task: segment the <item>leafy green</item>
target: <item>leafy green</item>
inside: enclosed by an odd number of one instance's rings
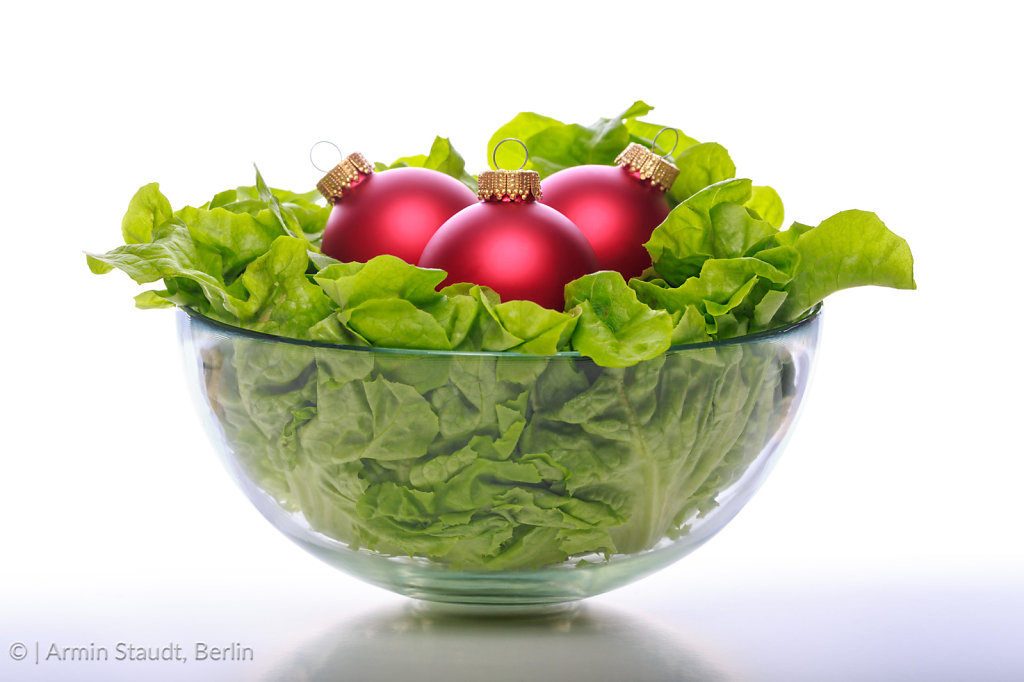
[[[784,208],[781,198],[773,188],[765,186],[753,186],[751,197],[744,205],[752,211],[755,217],[765,220],[777,229],[782,227],[784,220]]]
[[[605,271],[584,276],[572,282],[566,288],[567,306],[580,306],[582,312],[572,339],[573,347],[603,366],[614,367],[628,366],[663,354],[670,346],[673,327],[671,316],[663,310],[654,310],[638,300],[635,292],[628,287],[619,273]]]
[[[159,298],[170,304],[186,305],[228,323],[305,338],[304,320],[324,312],[324,297],[303,284],[311,235],[322,229],[318,221],[326,221],[325,209],[310,203],[308,196],[264,188],[262,200],[256,187],[224,191],[203,207],[185,207],[171,214],[169,203],[154,183],[144,186],[131,200],[122,225],[127,243],[104,254],[86,254],[92,272],[103,273],[117,267],[141,284],[164,280],[165,289],[148,292],[135,300],[140,307],[164,307]],[[286,224],[303,235],[274,246],[279,238],[287,235]],[[298,310],[298,319],[286,323],[284,318]],[[295,297],[280,301],[282,295]]]
[[[282,236],[275,239],[267,253],[252,261],[232,286],[241,298],[231,298],[232,310],[254,330],[288,337],[305,336],[309,327],[330,314],[331,306],[327,295],[307,278],[308,257],[305,242],[293,237]]]
[[[542,178],[566,167],[584,164],[613,164],[615,157],[629,144],[630,136],[623,122],[646,114],[653,108],[638,100],[620,115],[610,118],[602,118],[590,126],[575,124],[566,124],[548,117],[526,112],[519,114],[493,134],[487,148],[491,150],[503,139],[511,137],[519,139],[526,145],[530,155],[528,167],[538,171]],[[518,168],[523,158],[522,149],[517,145],[507,145],[499,148],[496,155],[498,167]]]
[[[430,306],[443,298],[435,289],[446,278],[442,270],[416,268],[393,256],[382,255],[366,263],[338,263],[321,270],[314,278],[340,308],[355,307],[371,299],[380,298],[403,299],[415,305]]]
[[[151,183],[140,188],[131,201],[122,222],[122,234],[126,244],[139,244],[151,241],[153,229],[167,221],[171,216],[172,210],[169,201],[160,193],[158,183]]]
[[[350,345],[445,351],[492,351],[545,356],[572,349],[606,367],[629,367],[660,355],[673,344],[700,343],[770,329],[801,317],[828,294],[843,288],[870,284],[913,289],[913,260],[908,246],[872,213],[845,210],[815,226],[793,223],[783,231],[784,207],[777,191],[735,176],[735,166],[722,145],[664,131],[662,125],[644,120],[653,107],[639,100],[619,114],[585,126],[530,112],[521,112],[494,133],[489,148],[510,135],[522,139],[532,152],[528,165],[545,175],[576,164],[609,164],[632,141],[672,153],[681,171],[668,196],[674,207],[646,244],[652,266],[627,284],[614,272],[591,273],[567,285],[564,310],[548,310],[528,301],[501,301],[495,291],[468,281],[438,290],[447,273],[417,267],[385,254],[365,263],[341,263],[319,252],[319,244],[330,210],[315,192],[297,193],[269,187],[257,169],[255,185],[221,191],[205,204],[174,211],[155,183],[143,186],[132,199],[122,221],[123,245],[101,254],[87,254],[88,266],[97,274],[119,268],[140,284],[163,283],[135,297],[138,308],[185,306],[229,325],[295,338]],[[405,156],[377,169],[417,166],[439,170],[472,184],[463,160],[447,138],[436,137],[428,154]],[[497,153],[499,166],[518,167],[520,148],[504,144]],[[429,383],[438,377],[420,377],[415,384]]]
[[[476,571],[530,569],[565,562],[580,564],[647,550],[701,527],[705,515],[761,472],[754,460],[773,449],[793,414],[807,374],[802,347],[812,345],[813,323],[788,330],[806,345],[755,337],[737,345],[706,343],[774,328],[798,319],[835,290],[866,285],[914,288],[910,248],[871,212],[843,211],[814,226],[795,222],[783,231],[783,201],[773,189],[735,176],[735,166],[724,147],[680,134],[672,157],[681,171],[668,196],[673,209],[646,244],[652,267],[627,283],[617,272],[592,272],[566,285],[564,310],[550,310],[529,301],[502,301],[495,291],[468,281],[438,289],[447,274],[383,255],[364,263],[336,261],[318,250],[330,209],[315,192],[297,193],[269,187],[257,169],[255,185],[220,191],[208,203],[174,210],[154,182],[135,193],[122,220],[123,245],[86,259],[95,274],[120,269],[139,284],[160,284],[135,296],[138,308],[185,307],[203,367],[204,393],[225,440],[252,481],[290,512],[300,513],[315,531],[342,543],[387,555],[423,557]],[[531,166],[543,175],[578,164],[609,164],[632,141],[651,146],[664,126],[642,120],[653,108],[640,100],[618,115],[584,126],[525,111],[497,130],[488,145],[514,135],[528,144]],[[403,157],[379,169],[414,166],[437,169],[473,186],[464,161],[446,138],[436,138],[428,154]],[[267,334],[341,345],[280,343],[266,337],[222,333],[205,319]],[[498,150],[498,165],[518,168],[521,150],[509,144]],[[369,352],[356,346],[466,353]],[[674,134],[658,137],[658,152],[668,151]]]
[[[815,228],[802,232],[792,245],[800,257],[800,265],[790,288],[790,295],[780,311],[782,320],[794,319],[828,295],[842,289],[859,286],[875,285],[906,289],[916,288],[913,278],[913,259],[907,242],[891,232],[874,213],[851,210],[839,213],[825,220]]]
[[[192,231],[175,215],[154,232],[153,241],[146,244],[128,244],[101,255],[89,255],[89,262],[94,272],[104,272],[116,266],[141,284],[164,279],[168,289],[151,293],[136,301],[147,307],[160,307],[159,298],[195,308],[217,319],[259,331],[302,338],[307,336],[308,327],[329,313],[329,300],[323,291],[308,281],[306,274],[308,260],[305,240],[280,235],[260,250],[254,250],[244,270],[228,284],[225,280],[225,266],[234,267],[246,252],[246,240],[240,240],[238,251],[208,243],[205,239],[208,235],[224,235],[235,227],[231,221],[217,221],[216,210],[227,216],[233,215],[218,209],[204,212],[207,217],[214,215],[212,223],[194,223]],[[256,223],[250,217],[249,228]]]
[[[303,240],[307,242],[307,248],[319,252],[318,246],[309,242],[308,237],[299,222],[291,212],[284,209],[279,198],[266,184],[257,167],[256,172],[256,188],[259,199],[264,202],[277,223],[284,233]]]
[[[706,187],[674,208],[666,219],[652,234],[645,246],[650,254],[656,270],[661,277],[674,284],[679,284],[698,273],[703,262],[709,258],[739,255],[734,251],[722,250],[738,241],[743,242],[742,236],[735,234],[736,225],[726,221],[721,227],[727,231],[724,235],[720,233],[712,215],[712,209],[722,204],[742,205],[752,197],[751,181],[743,179],[732,179]]]
[[[521,112],[493,133],[487,145],[500,168],[518,168],[523,161],[523,149],[515,144],[502,145],[494,152],[496,146],[505,138],[516,138],[524,143],[530,155],[525,168],[538,171],[542,178],[568,167],[586,164],[613,165],[617,156],[632,142],[652,148],[655,140],[664,128],[671,127],[638,120],[654,109],[643,101],[637,101],[623,112],[610,118],[600,118],[593,125],[567,124],[553,118],[530,112]],[[717,143],[701,143],[679,131],[677,143],[673,133],[666,131],[658,140],[658,152],[671,140],[676,146],[667,148],[666,158],[680,169],[680,174],[668,193],[669,203],[674,205],[706,186],[733,177],[736,169],[726,149]]]
[[[672,202],[678,202],[686,199],[709,185],[734,177],[737,169],[726,149],[718,143],[710,142],[696,144],[686,148],[673,160],[681,172],[669,191],[669,197]]]
[[[504,355],[392,356],[342,348],[319,348],[218,332],[200,319],[190,320],[191,332],[203,350],[204,393],[226,439],[249,478],[287,509],[301,513],[315,531],[348,545],[387,555],[425,557],[463,569],[486,571],[532,569],[563,562],[602,561],[613,555],[639,552],[696,528],[726,490],[746,476],[752,462],[770,444],[791,415],[800,388],[786,381],[801,358],[773,341],[660,353],[626,368],[599,367],[587,358]],[[612,284],[604,273],[589,284],[613,298],[629,292],[624,283]],[[814,334],[812,325],[799,334]]]
[[[564,313],[544,308],[530,301],[511,301],[502,303],[491,289],[470,284],[447,287],[439,293],[436,288],[446,276],[442,270],[418,268],[390,255],[381,255],[365,263],[340,263],[329,265],[313,277],[338,307],[329,320],[312,330],[313,337],[331,342],[355,338],[367,345],[432,350],[461,350],[512,351],[530,354],[552,354],[566,347],[579,311]]]
[[[464,158],[455,150],[448,138],[444,138],[436,137],[428,154],[402,157],[389,164],[376,163],[375,167],[377,171],[403,167],[421,167],[439,171],[447,174],[461,181],[475,193],[477,189],[476,179],[466,171]]]
[[[914,288],[912,255],[905,241],[888,230],[874,214],[858,211],[844,211],[814,227],[796,223],[783,232],[773,224],[782,218],[782,205],[773,189],[755,188],[749,180],[733,179],[707,186],[675,207],[645,245],[652,257],[652,269],[630,283],[642,301],[653,308],[665,310],[680,318],[695,309],[704,315],[706,333],[720,339],[766,329],[799,318],[829,294],[840,289],[871,284],[909,289]],[[689,334],[679,334],[674,338],[686,338]]]

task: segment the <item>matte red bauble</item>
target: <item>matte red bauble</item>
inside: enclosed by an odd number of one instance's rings
[[[318,187],[334,206],[327,220],[321,246],[322,253],[339,260],[365,262],[380,254],[391,254],[411,263],[417,262],[427,242],[445,221],[460,210],[475,203],[476,198],[471,190],[455,178],[440,172],[423,168],[398,168],[376,173],[361,155],[353,154],[327,175]],[[348,168],[340,168],[347,162],[351,163]]]
[[[667,216],[670,210],[665,193],[679,172],[674,166],[640,145],[632,144],[618,157],[618,166],[586,165],[571,167],[554,173],[542,182],[543,203],[556,209],[577,225],[590,242],[598,258],[601,269],[618,271],[627,279],[640,275],[652,262],[643,244],[649,240],[652,232]]]
[[[550,309],[564,310],[564,284],[598,269],[598,262],[593,250],[580,230],[568,219],[550,207],[534,201],[539,189],[539,177],[535,171],[489,171],[480,175],[482,201],[461,211],[445,222],[428,243],[418,263],[422,267],[439,268],[448,272],[444,285],[469,282],[490,287],[504,300],[530,300]]]

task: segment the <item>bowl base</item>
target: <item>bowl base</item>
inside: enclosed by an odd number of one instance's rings
[[[579,611],[582,603],[580,600],[545,603],[531,603],[521,604],[505,603],[501,604],[485,603],[472,603],[433,601],[426,599],[418,599],[410,604],[410,611],[417,616],[466,619],[511,618],[529,619],[567,616]]]

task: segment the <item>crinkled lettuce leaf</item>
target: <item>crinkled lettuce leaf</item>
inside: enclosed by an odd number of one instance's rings
[[[679,128],[637,120],[652,111],[653,107],[642,101],[637,101],[621,113],[610,118],[601,118],[591,125],[569,124],[550,117],[531,112],[521,112],[499,128],[488,141],[488,161],[496,160],[499,168],[518,168],[524,160],[523,148],[515,144],[504,144],[494,152],[496,146],[505,138],[516,138],[524,143],[530,153],[525,168],[538,171],[542,178],[568,167],[585,164],[614,165],[616,157],[633,141],[665,154],[667,160],[675,164],[681,172],[668,193],[669,204],[674,205],[710,184],[734,177],[736,168],[726,149],[722,145],[712,142],[701,143],[682,132]],[[659,135],[664,128],[674,128],[678,133],[678,140],[670,129]]]
[[[731,179],[705,187],[673,209],[663,223],[655,229],[645,246],[651,256],[654,268],[659,276],[674,285],[678,285],[699,273],[703,263],[706,259],[742,256],[753,238],[760,234],[762,240],[777,231],[769,224],[754,217],[742,206],[752,198],[752,183],[745,179]],[[729,206],[740,206],[742,215],[728,211],[723,212],[715,209]]]
[[[438,136],[434,141],[428,154],[424,154],[402,157],[389,164],[377,162],[374,167],[378,171],[403,167],[420,167],[439,171],[449,175],[459,180],[475,193],[477,189],[477,182],[475,177],[466,171],[464,159],[453,147],[449,139]]]
[[[731,179],[704,188],[674,208],[645,245],[652,257],[652,268],[629,283],[646,305],[681,315],[691,307],[704,314],[707,334],[719,339],[764,330],[799,318],[829,294],[854,286],[876,285],[907,289],[915,288],[912,257],[907,242],[890,231],[875,214],[862,211],[843,211],[815,226],[794,223],[788,230],[778,230],[783,208],[773,189],[754,187],[748,179]]]
[[[816,227],[801,232],[790,245],[799,255],[799,266],[788,289],[789,295],[778,314],[782,321],[795,319],[827,296],[839,290],[859,286],[875,285],[904,289],[916,289],[913,274],[913,258],[907,241],[890,231],[874,213],[856,210],[841,212],[825,220]]]
[[[264,226],[251,216],[242,217],[220,210],[183,209],[181,216],[174,215],[153,231],[151,242],[124,245],[104,254],[89,254],[89,262],[94,272],[104,272],[117,267],[141,284],[164,280],[167,289],[152,292],[137,302],[146,307],[157,307],[161,299],[194,308],[216,319],[257,331],[307,339],[309,326],[330,313],[329,298],[307,278],[307,241],[283,235],[271,239]],[[190,226],[183,221],[194,213],[203,215]],[[232,232],[240,236],[235,249],[228,246]]]
[[[133,197],[122,221],[122,235],[126,244],[138,244],[151,242],[153,230],[161,225],[171,218],[172,210],[170,203],[159,190],[159,183],[150,183],[139,189]]]
[[[627,284],[618,272],[593,272],[565,286],[565,308],[555,311],[528,301],[503,301],[495,291],[468,282],[438,289],[446,274],[383,255],[364,263],[340,262],[318,251],[330,210],[313,190],[302,194],[268,186],[257,170],[255,185],[224,190],[204,205],[173,210],[155,182],[142,186],[132,198],[121,225],[124,245],[86,258],[96,273],[121,269],[140,285],[160,284],[134,297],[138,308],[183,306],[228,325],[278,336],[356,346],[498,353],[437,353],[411,361],[405,353],[368,353],[317,344],[283,344],[255,336],[214,334],[201,348],[206,396],[225,439],[257,486],[328,538],[387,555],[423,557],[478,571],[528,569],[640,552],[689,532],[744,475],[795,408],[794,357],[777,343],[717,344],[666,353],[671,345],[700,343],[768,330],[798,319],[826,296],[843,288],[871,285],[913,289],[913,262],[908,246],[873,213],[846,210],[815,225],[795,222],[783,230],[784,206],[774,189],[738,177],[725,147],[681,134],[672,156],[681,173],[668,194],[673,210],[646,243],[652,266]],[[622,114],[585,126],[525,112],[497,130],[489,146],[512,135],[529,145],[531,167],[545,175],[577,164],[610,164],[630,141],[651,145],[663,126],[642,120],[652,108],[639,100]],[[427,155],[403,157],[382,168],[430,167],[473,184],[450,140],[437,137]],[[522,150],[509,143],[498,152],[499,166],[518,167]],[[657,138],[656,152],[668,152],[676,136],[668,132]],[[555,355],[567,349],[581,353],[579,360]]]
[[[709,185],[734,177],[736,172],[736,167],[724,146],[714,142],[705,142],[686,147],[674,159],[670,159],[679,169],[679,175],[667,194],[671,205],[686,199]]]
[[[148,291],[135,298],[140,307],[162,307],[169,304],[188,306],[221,321],[261,331],[308,339],[308,326],[327,314],[328,300],[306,277],[311,247],[326,220],[325,208],[312,203],[312,196],[268,189],[257,171],[257,186],[224,191],[199,208],[188,206],[172,213],[169,204],[155,183],[144,186],[132,199],[121,225],[126,244],[103,254],[86,254],[92,272],[103,273],[118,268],[142,285],[163,280],[165,289]]]
[[[541,356],[574,349],[605,367],[627,367],[656,356],[670,345],[722,339],[768,329],[799,318],[832,291],[870,284],[913,289],[913,260],[908,246],[872,213],[845,210],[815,226],[795,222],[783,231],[784,207],[776,191],[739,177],[722,145],[662,131],[663,126],[643,119],[653,108],[639,100],[620,114],[584,126],[525,111],[494,132],[490,146],[511,135],[522,139],[532,152],[528,165],[544,175],[581,163],[610,163],[630,141],[655,146],[656,152],[669,151],[682,172],[668,195],[674,207],[646,244],[652,266],[627,284],[615,273],[592,273],[566,286],[566,308],[552,311],[527,301],[502,301],[493,290],[468,282],[439,289],[445,272],[419,268],[387,255],[362,263],[341,263],[319,252],[319,242],[330,210],[315,192],[297,193],[269,187],[257,169],[255,185],[223,191],[204,205],[173,210],[155,182],[141,188],[132,199],[122,222],[123,245],[101,254],[86,254],[90,268],[97,274],[120,268],[141,285],[162,281],[162,287],[135,296],[138,308],[184,306],[231,325],[290,337],[352,345],[447,351],[498,351]],[[471,184],[463,159],[446,138],[436,138],[428,154],[403,157],[379,169],[416,166],[440,170]],[[499,166],[516,167],[521,151],[515,144],[498,149]]]
[[[567,348],[579,311],[558,312],[529,301],[501,302],[494,290],[476,285],[464,284],[435,289],[446,277],[445,271],[412,266],[396,257],[384,254],[364,263],[340,263],[329,265],[313,277],[338,307],[331,316],[312,330],[313,337],[321,340],[345,342],[355,338],[363,345],[430,350],[508,351],[526,354],[548,355]]]
[[[594,272],[566,285],[564,310],[550,310],[528,301],[504,301],[488,287],[466,282],[438,289],[447,274],[383,255],[364,263],[340,263],[318,251],[329,209],[315,192],[297,193],[269,187],[257,170],[255,185],[222,191],[205,204],[173,210],[154,182],[134,195],[121,223],[123,246],[86,256],[93,273],[120,269],[139,284],[158,284],[135,297],[139,308],[182,306],[232,326],[284,337],[359,346],[446,351],[498,351],[491,354],[433,354],[410,363],[404,353],[369,353],[317,344],[281,344],[255,336],[215,334],[201,349],[207,400],[238,461],[261,488],[329,538],[389,555],[426,557],[472,571],[519,570],[643,551],[690,531],[746,473],[752,461],[776,435],[799,391],[792,384],[794,359],[777,343],[719,344],[667,353],[671,345],[696,344],[771,329],[799,318],[834,291],[855,286],[915,287],[910,248],[872,213],[846,210],[814,226],[795,222],[783,230],[784,206],[775,190],[738,177],[725,148],[681,134],[672,156],[682,172],[668,195],[675,207],[647,242],[652,267],[627,283],[617,272]],[[519,137],[531,148],[530,166],[545,175],[580,163],[609,163],[630,141],[650,145],[663,126],[642,120],[652,107],[639,101],[622,113],[585,127],[532,113],[518,114],[491,138]],[[427,155],[403,157],[386,167],[415,166],[437,169],[470,184],[463,159],[445,138],[437,138]],[[521,151],[509,144],[499,150],[498,165],[517,168]],[[657,151],[667,151],[675,135],[659,137]],[[555,355],[575,349],[580,359]]]
[[[618,272],[603,271],[579,278],[566,286],[567,306],[580,307],[581,314],[572,338],[573,347],[603,366],[612,367],[628,366],[660,355],[670,347],[673,327],[671,316],[663,310],[655,310],[638,300],[636,292],[629,287]]]
[[[616,554],[641,552],[687,532],[717,505],[718,496],[739,480],[787,417],[796,389],[787,383],[792,356],[774,343],[725,346],[655,356],[625,368],[600,367],[585,359],[526,357],[514,354],[437,356],[435,363],[342,349],[276,344],[267,339],[218,335],[204,349],[205,392],[226,439],[255,483],[287,508],[301,513],[316,531],[350,546],[389,555],[423,557],[472,571],[530,570],[569,561],[601,561]],[[614,296],[625,292],[623,284],[608,287]]]

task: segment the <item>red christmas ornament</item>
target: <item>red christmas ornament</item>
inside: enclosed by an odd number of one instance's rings
[[[376,173],[365,157],[357,153],[349,156],[328,173],[318,184],[318,188],[333,206],[327,221],[321,245],[322,253],[339,260],[365,262],[378,255],[390,254],[414,264],[432,235],[448,218],[476,201],[472,191],[453,177],[430,169],[410,167],[393,169]]]
[[[598,269],[597,259],[592,248],[580,230],[568,219],[550,207],[535,201],[540,195],[539,175],[534,171],[516,171],[498,170],[480,174],[478,196],[482,201],[461,211],[445,222],[427,244],[418,263],[421,267],[439,268],[448,272],[444,285],[468,282],[491,287],[505,300],[531,300],[547,308],[564,310],[564,287],[568,282]]]
[[[543,202],[562,213],[578,226],[590,242],[597,256],[601,269],[618,271],[627,279],[640,275],[651,263],[650,255],[644,247],[654,229],[666,218],[670,210],[666,194],[679,172],[677,168],[645,147],[632,143],[616,159],[618,166],[584,165],[567,168],[553,174],[542,182]]]

